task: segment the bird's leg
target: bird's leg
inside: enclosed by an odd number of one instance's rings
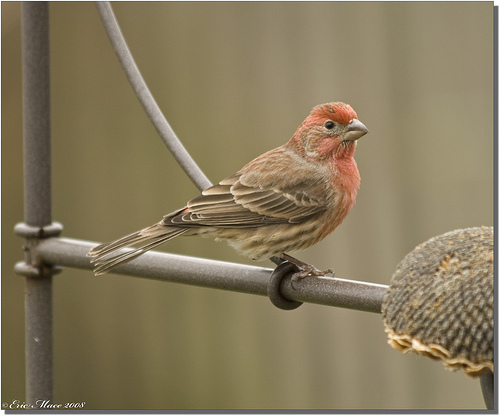
[[[270,257],[270,259],[272,262],[278,266],[286,261],[285,260],[285,259],[280,257],[274,256],[272,257]]]
[[[272,261],[276,263],[275,259],[280,259],[285,260],[297,266],[300,270],[292,275],[291,281],[297,281],[300,279],[310,275],[313,276],[324,276],[328,274],[332,274],[332,278],[335,275],[335,271],[331,268],[327,270],[323,271],[319,270],[314,266],[301,261],[285,253],[283,253],[279,258],[273,257]]]

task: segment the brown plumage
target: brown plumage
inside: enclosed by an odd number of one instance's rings
[[[255,260],[259,260],[275,256],[290,259],[285,253],[292,250],[304,249],[318,242],[335,229],[343,220],[354,204],[360,181],[359,173],[353,157],[356,146],[356,140],[368,132],[365,126],[357,120],[357,115],[349,105],[338,102],[316,106],[287,143],[263,154],[247,164],[241,170],[202,192],[202,194],[188,202],[186,207],[168,214],[158,223],[113,242],[94,247],[88,254],[95,265],[95,275],[102,274],[179,235],[198,235],[227,240],[237,251]],[[120,254],[115,253],[119,248],[138,245],[135,250]],[[300,267],[305,265],[301,262],[296,262]]]

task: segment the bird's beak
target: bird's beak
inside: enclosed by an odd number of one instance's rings
[[[347,129],[344,136],[344,140],[347,141],[354,141],[365,135],[368,131],[368,130],[365,125],[358,120],[354,119],[347,125]]]

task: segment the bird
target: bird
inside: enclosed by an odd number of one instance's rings
[[[235,173],[203,191],[181,208],[166,215],[157,223],[112,242],[101,244],[91,249],[88,254],[94,266],[94,275],[101,275],[176,237],[183,236],[199,236],[225,240],[239,253],[257,261],[271,258],[276,264],[287,261],[296,265],[298,270],[291,279],[295,281],[309,275],[322,276],[334,270],[322,271],[291,256],[287,252],[305,249],[322,240],[339,226],[354,205],[360,182],[360,176],[354,157],[358,139],[368,133],[366,126],[358,120],[357,114],[351,106],[342,102],[331,102],[315,106],[290,139],[283,145],[264,153],[251,161]],[[119,251],[126,247],[135,247],[125,252]]]

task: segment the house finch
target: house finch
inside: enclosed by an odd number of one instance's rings
[[[94,274],[100,275],[177,236],[200,235],[226,240],[240,253],[256,260],[274,257],[289,261],[300,268],[294,276],[295,280],[308,274],[323,275],[319,270],[286,254],[287,251],[304,249],[320,241],[340,225],[354,204],[360,179],[356,163],[353,157],[357,140],[369,131],[359,120],[352,106],[339,102],[316,105],[287,143],[263,154],[250,162],[235,174],[208,188],[182,208],[167,215],[158,223],[113,242],[96,246],[88,253],[95,265]],[[118,254],[114,253],[125,246],[137,246],[134,250]]]

